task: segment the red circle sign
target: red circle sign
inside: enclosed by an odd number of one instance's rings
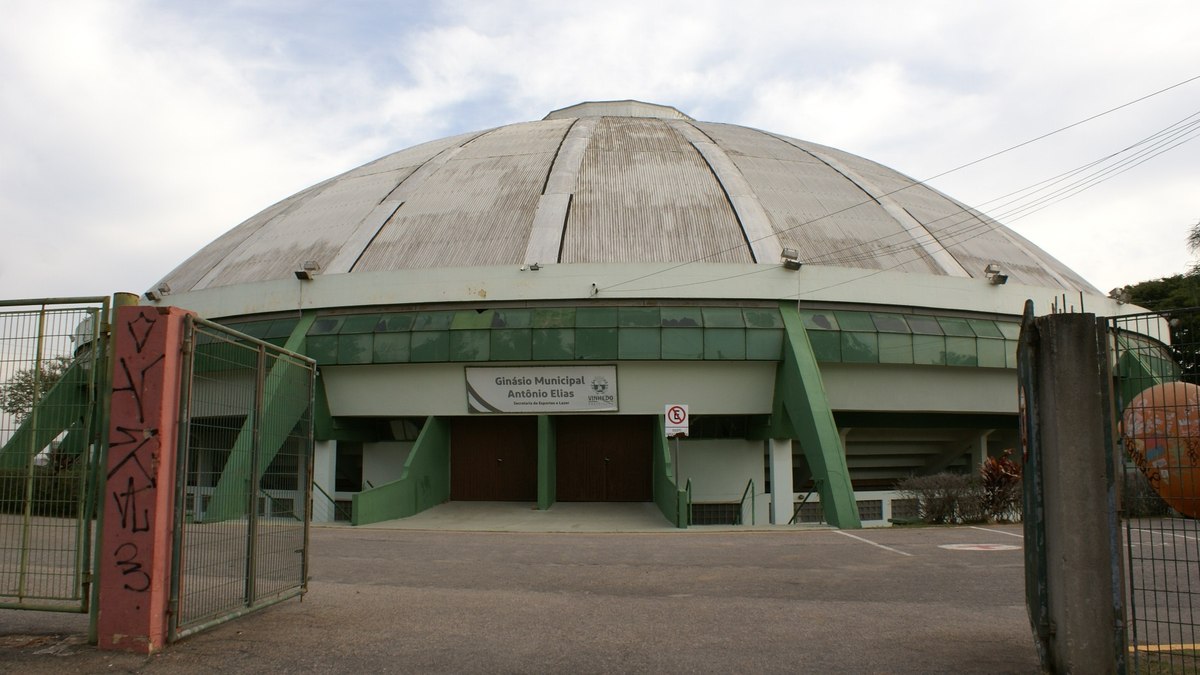
[[[675,405],[668,408],[666,416],[668,421],[673,425],[679,425],[685,422],[687,418],[687,411],[681,406]]]

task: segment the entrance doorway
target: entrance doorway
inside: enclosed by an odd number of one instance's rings
[[[652,418],[639,416],[573,416],[556,418],[557,463],[556,490],[558,500],[568,502],[640,502],[652,500]]]
[[[451,426],[450,477],[450,499],[458,501],[537,501],[537,421],[535,417],[508,417],[467,417],[454,419]]]

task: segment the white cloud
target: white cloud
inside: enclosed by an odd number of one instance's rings
[[[7,5],[0,43],[0,215],[7,253],[0,257],[0,294],[9,297],[142,290],[195,249],[264,207],[308,185],[393,150],[454,133],[541,117],[549,110],[589,99],[636,98],[669,104],[700,118],[745,124],[847,149],[919,178],[930,176],[1192,75],[1200,50],[1192,34],[1200,9],[1182,1],[1135,5],[1114,2],[862,3],[687,2],[533,3],[298,3],[282,8],[267,2],[184,4],[21,0]],[[1197,217],[1195,150],[1188,145],[1126,175],[1012,225],[1104,288],[1181,270],[1189,258],[1178,242]],[[1090,160],[1194,110],[1199,83],[936,182],[937,187],[969,203],[979,203]]]
[[[147,9],[125,4],[80,3],[72,8],[57,4],[21,5],[17,20],[5,24],[2,39],[12,57],[4,68],[5,93],[0,112],[5,135],[0,173],[7,188],[0,197],[4,225],[16,235],[0,270],[0,283],[8,296],[36,296],[141,290],[196,248],[274,200],[329,175],[331,163],[347,168],[363,154],[355,142],[341,144],[329,120],[292,117],[285,101],[268,99],[233,58],[206,45],[185,26],[169,20],[147,23]]]

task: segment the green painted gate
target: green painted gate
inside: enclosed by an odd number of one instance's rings
[[[110,373],[108,353],[109,297],[89,297],[0,301],[0,608],[87,612],[90,606],[94,539],[99,531],[95,497],[103,487],[102,465],[107,436],[106,407]]]
[[[1200,428],[1200,363],[1196,362],[1200,349],[1200,309],[1190,308],[1158,313],[1132,314],[1109,319],[1114,411],[1118,436],[1121,529],[1124,541],[1129,673],[1200,673]]]
[[[175,640],[208,627],[307,591],[308,539],[311,514],[315,364],[310,358],[193,316],[186,318],[179,446],[176,469],[176,519],[168,639]]]

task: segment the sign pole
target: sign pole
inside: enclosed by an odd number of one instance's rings
[[[674,439],[674,457],[673,461],[676,486],[678,486],[682,475],[679,464],[679,438],[682,436],[686,437],[689,432],[689,414],[687,404],[667,404],[664,411],[665,423],[665,436]]]
[[[679,437],[677,434],[674,438],[675,459],[674,457],[675,478],[676,486],[678,486],[681,472],[679,462]]]

